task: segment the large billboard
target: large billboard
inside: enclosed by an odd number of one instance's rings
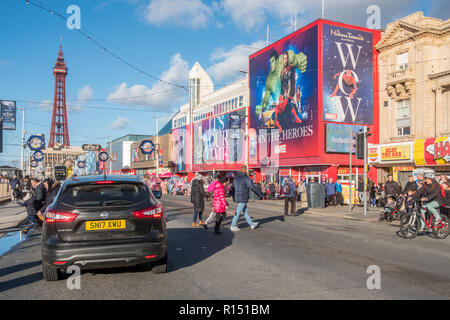
[[[194,123],[193,156],[193,165],[206,165],[242,163],[246,160],[244,151],[245,141],[245,110],[241,109],[236,111],[200,121]]]
[[[186,169],[187,149],[186,146],[186,126],[185,126],[172,130],[173,155],[173,161],[175,165],[175,171],[185,171]]]
[[[0,115],[3,119],[3,129],[6,130],[16,130],[16,102],[14,101],[8,101],[2,100],[4,101],[0,101],[0,109],[1,113]]]
[[[373,57],[373,33],[323,23],[323,70],[322,74],[323,78],[323,121],[337,122],[342,123],[372,125],[374,120],[373,95],[374,90]]]
[[[350,125],[330,123],[326,123],[326,140],[325,151],[328,153],[350,153],[350,145],[354,145],[356,144],[356,134],[360,132],[364,129],[364,126]],[[352,153],[357,153],[354,146],[352,148]],[[352,138],[350,138],[350,132],[352,132]],[[352,141],[349,140],[352,139]]]
[[[250,133],[250,160],[262,164],[266,159],[272,163],[275,158],[279,160],[316,155],[318,147],[318,26],[314,25],[299,31],[277,42],[271,46],[251,56],[249,61],[250,85]]]

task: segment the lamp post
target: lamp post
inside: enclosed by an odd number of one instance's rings
[[[158,179],[159,177],[159,118],[155,116],[153,117],[156,121],[156,147],[155,151],[156,153],[156,175]]]
[[[25,168],[24,161],[25,141],[25,109],[23,108],[17,108],[17,110],[21,110],[22,112],[22,135],[21,146],[22,144],[21,151],[21,165],[20,167],[22,172],[22,176],[25,176],[25,171],[24,173]]]

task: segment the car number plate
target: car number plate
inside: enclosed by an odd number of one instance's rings
[[[126,221],[124,220],[104,220],[102,221],[90,221],[86,222],[86,229],[87,231],[98,230],[106,230],[125,229],[126,227]]]

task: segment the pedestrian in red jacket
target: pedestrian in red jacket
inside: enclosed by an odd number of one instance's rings
[[[227,177],[222,177],[214,184],[213,195],[214,196],[213,203],[214,210],[216,213],[216,222],[214,232],[214,234],[221,234],[220,230],[220,226],[223,219],[226,214],[226,210],[228,206],[228,204],[225,199],[225,190],[224,188],[227,182]]]

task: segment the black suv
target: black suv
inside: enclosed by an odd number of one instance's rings
[[[54,201],[46,210],[42,231],[42,266],[44,279],[50,281],[59,280],[60,271],[71,265],[76,265],[83,269],[89,269],[142,264],[146,267],[150,267],[154,273],[164,273],[167,268],[167,227],[162,205],[154,196],[145,183],[132,176],[105,176],[87,176],[72,178],[64,183]]]

